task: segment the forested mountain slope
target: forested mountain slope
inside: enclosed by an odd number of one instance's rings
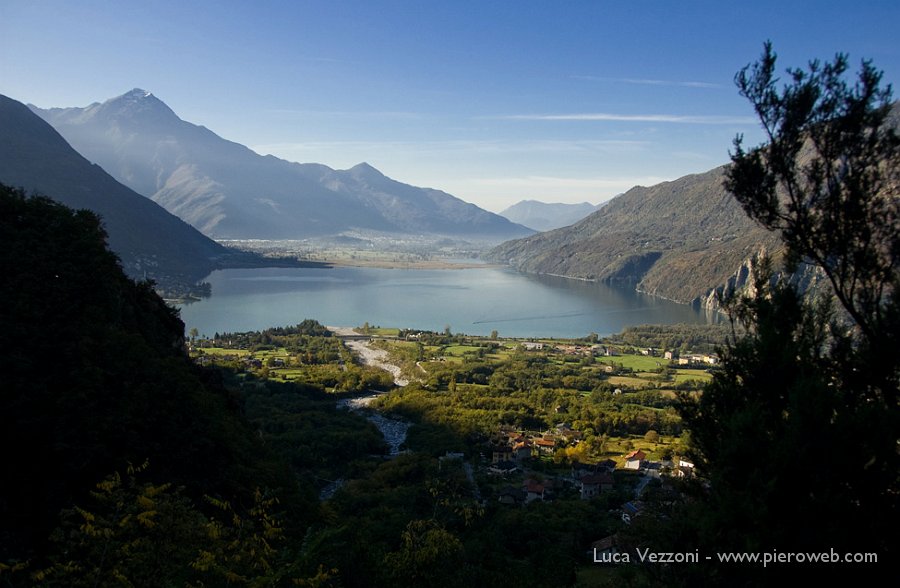
[[[765,249],[771,254],[777,254],[779,247],[777,239],[751,221],[722,185],[724,167],[701,174],[692,175],[650,187],[636,187],[609,202],[606,206],[574,225],[502,244],[489,253],[490,259],[508,264],[523,272],[554,274],[578,278],[632,284],[637,290],[684,303],[711,304],[710,294],[717,287],[746,273],[746,267],[760,250]]]

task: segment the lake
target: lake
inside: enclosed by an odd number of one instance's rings
[[[619,332],[627,326],[642,324],[707,323],[711,320],[706,314],[683,305],[607,285],[557,277],[521,274],[509,269],[486,266],[482,268],[428,270],[360,268],[356,267],[232,269],[215,271],[205,279],[212,284],[212,297],[179,307],[187,330],[196,327],[201,335],[211,336],[216,333],[262,330],[268,327],[293,325],[309,317],[331,326],[360,326],[367,321],[370,325],[437,331],[443,331],[448,325],[455,334],[488,335],[495,330],[502,336],[576,338],[595,333],[601,336]]]

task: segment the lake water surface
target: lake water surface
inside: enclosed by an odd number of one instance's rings
[[[712,320],[704,314],[684,305],[601,284],[548,276],[524,275],[508,269],[492,267],[444,270],[419,270],[339,267],[330,269],[308,268],[220,269],[205,279],[213,285],[211,298],[181,306],[181,315],[187,330],[196,327],[201,335],[257,330],[269,327],[293,325],[309,317],[325,325],[344,326],[376,325],[436,331],[443,331],[448,325],[454,333],[488,335],[495,330],[503,337],[582,337],[592,333],[604,335],[620,332],[624,327],[639,324],[706,323]]]

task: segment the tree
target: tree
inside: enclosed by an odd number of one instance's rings
[[[806,70],[788,69],[789,81],[781,90],[775,72],[776,56],[768,43],[759,62],[743,69],[735,78],[741,93],[751,101],[769,138],[767,144],[746,151],[739,136],[725,182],[751,218],[780,235],[786,250],[786,272],[774,273],[770,260],[762,259],[750,289],[725,302],[733,321],[747,332],[722,350],[722,368],[698,400],[683,395],[679,410],[691,434],[690,455],[707,484],[696,487],[680,529],[671,524],[663,541],[684,542],[686,533],[702,549],[722,551],[820,550],[875,551],[882,562],[896,556],[900,462],[895,448],[900,432],[898,403],[900,318],[898,260],[900,253],[900,141],[889,123],[891,89],[880,87],[881,74],[864,61],[855,84],[846,81],[847,57],[841,54],[825,66],[814,60]],[[803,264],[823,273],[831,287],[830,296],[813,299],[803,295],[787,277]],[[719,567],[711,571],[719,584],[773,582],[759,570]],[[842,569],[786,566],[773,573],[858,573],[875,570],[851,566]]]
[[[428,585],[451,586],[463,586],[462,576],[465,553],[462,543],[456,537],[433,520],[416,519],[409,522],[402,534],[402,544],[398,550],[387,553],[383,562],[386,575],[391,586],[423,586]]]
[[[809,71],[788,69],[792,83],[779,92],[775,72],[776,55],[767,43],[761,61],[740,71],[735,80],[742,94],[752,102],[769,140],[767,144],[745,152],[742,137],[736,138],[732,165],[727,172],[726,188],[736,197],[748,215],[768,229],[780,232],[787,249],[789,269],[795,269],[800,261],[812,263],[826,274],[840,303],[853,320],[861,335],[871,341],[886,318],[900,260],[900,139],[888,121],[891,110],[891,87],[880,88],[882,74],[865,60],[853,87],[843,78],[847,68],[847,56],[839,53],[831,64],[809,63]]]

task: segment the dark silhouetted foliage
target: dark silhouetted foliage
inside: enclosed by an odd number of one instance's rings
[[[900,375],[900,309],[896,295],[900,280],[897,265],[900,244],[897,171],[900,143],[888,123],[890,91],[879,87],[881,75],[864,61],[855,86],[845,81],[846,57],[840,55],[830,64],[811,63],[808,71],[789,70],[790,82],[778,90],[774,54],[768,44],[761,60],[738,74],[737,84],[756,109],[770,138],[768,144],[746,152],[738,138],[726,184],[752,218],[779,234],[788,250],[788,272],[802,262],[815,265],[828,276],[835,296],[811,301],[775,274],[764,259],[750,290],[727,301],[727,308],[746,333],[722,351],[722,369],[698,400],[684,397],[680,412],[691,435],[693,459],[708,485],[697,486],[674,523],[655,534],[661,544],[696,546],[706,552],[874,552],[883,568],[897,556],[898,463],[897,440],[900,436],[900,411],[897,404]],[[782,565],[771,567],[719,564],[671,570],[665,581],[722,585],[768,585],[787,578],[862,577],[880,569],[872,564]]]
[[[184,350],[183,325],[176,312],[154,293],[151,283],[136,283],[125,277],[115,255],[108,250],[99,218],[92,211],[75,211],[43,197],[29,197],[22,191],[0,186],[0,379],[0,445],[6,475],[0,487],[0,559],[29,556],[44,543],[60,512],[110,472],[150,459],[157,479],[184,485],[201,492],[232,497],[251,496],[255,487],[293,487],[287,470],[272,459],[240,415],[237,399],[191,363]]]

